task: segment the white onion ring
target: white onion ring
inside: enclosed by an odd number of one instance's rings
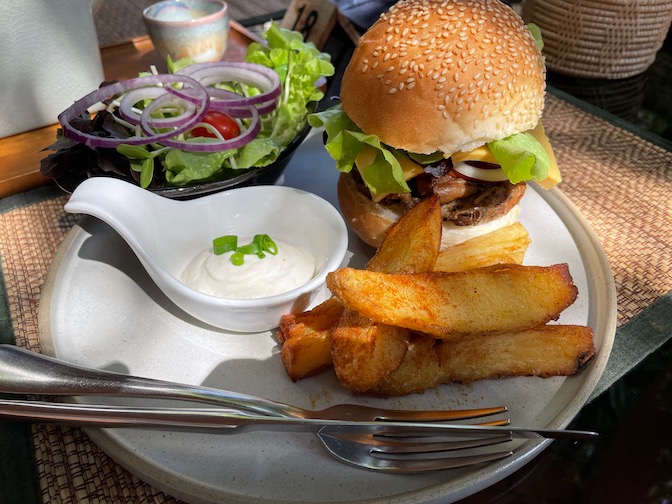
[[[472,165],[467,162],[458,162],[453,166],[453,170],[464,177],[469,179],[480,180],[490,182],[500,182],[508,180],[508,178],[500,166],[493,165],[492,168],[485,168]]]

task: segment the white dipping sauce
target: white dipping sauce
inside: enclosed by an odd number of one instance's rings
[[[279,252],[275,256],[267,252],[263,260],[254,254],[245,254],[243,265],[237,266],[232,264],[230,258],[233,252],[215,255],[212,249],[203,252],[195,257],[187,266],[182,275],[182,281],[194,290],[217,297],[233,299],[251,299],[271,296],[287,292],[308,282],[315,275],[315,262],[312,256],[304,250],[281,241],[274,240]]]

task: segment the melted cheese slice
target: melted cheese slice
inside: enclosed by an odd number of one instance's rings
[[[545,189],[550,189],[562,181],[562,179],[550,141],[545,133],[542,123],[540,122],[534,129],[529,131],[529,132],[544,148],[548,155],[551,162],[551,165],[546,179],[536,182]]]
[[[419,164],[415,162],[405,155],[395,155],[395,157],[399,163],[402,169],[404,178],[407,181],[416,176],[424,172],[423,167]],[[355,159],[355,164],[360,173],[367,167],[374,162],[378,153],[378,150],[368,145],[364,145],[360,152]],[[373,201],[378,202],[385,198],[389,193],[384,194],[380,194],[373,198]]]
[[[545,189],[549,189],[561,182],[562,178],[550,143],[540,122],[534,129],[528,131],[542,146],[548,154],[551,164],[547,178],[543,180],[535,182]],[[455,153],[451,156],[453,163],[469,161],[478,161],[498,164],[488,147],[484,145],[468,152],[459,152]]]

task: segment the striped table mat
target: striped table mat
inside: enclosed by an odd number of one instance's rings
[[[589,222],[604,246],[615,276],[618,299],[618,332],[603,389],[670,337],[669,318],[672,287],[672,207],[669,196],[672,192],[672,152],[621,127],[586,111],[553,94],[549,94],[544,117],[544,124],[551,140],[564,177],[561,189],[573,202]],[[38,317],[41,289],[53,257],[66,235],[76,221],[76,217],[64,212],[63,207],[67,197],[50,186],[0,200],[0,256],[4,286],[0,285],[0,342],[10,342],[39,352]],[[35,425],[27,430],[33,444],[39,485],[30,501],[31,484],[12,453],[3,449],[0,455],[0,492],[20,499],[5,502],[95,502],[174,503],[178,501],[141,481],[99,450],[80,429]],[[20,428],[13,425],[0,430],[0,443],[5,447],[5,439],[20,446]],[[645,334],[648,340],[637,340]]]

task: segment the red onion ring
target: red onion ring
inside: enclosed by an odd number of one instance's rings
[[[260,115],[254,106],[249,106],[252,121],[245,131],[241,132],[239,136],[226,140],[220,140],[207,138],[200,142],[191,142],[172,139],[164,140],[161,144],[168,147],[195,152],[217,152],[226,150],[237,149],[245,145],[257,136],[261,128]]]
[[[128,122],[134,125],[139,125],[143,114],[136,112],[134,106],[139,102],[146,99],[155,100],[164,95],[168,95],[168,91],[161,87],[148,87],[135,89],[128,92],[123,96],[119,106],[119,112],[121,117]],[[181,100],[175,104],[185,110],[180,115],[172,117],[160,118],[153,118],[151,123],[157,127],[179,127],[192,115],[196,112],[196,104],[190,101]],[[180,100],[170,95],[174,100]]]
[[[195,80],[185,75],[168,74],[164,75],[155,75],[125,80],[104,86],[90,93],[76,102],[58,116],[64,135],[68,138],[92,148],[115,148],[122,143],[130,145],[146,145],[152,143],[160,143],[173,137],[190,130],[203,118],[208,108],[209,96],[206,89]],[[175,129],[147,137],[135,136],[122,139],[101,137],[83,132],[72,126],[71,121],[80,116],[87,113],[89,107],[97,103],[130,90],[167,83],[186,83],[198,93],[199,106],[191,117],[185,120],[183,124]]]
[[[275,100],[281,93],[281,85],[279,75],[272,69],[258,64],[243,62],[213,62],[199,63],[188,66],[175,73],[189,76],[199,81],[202,85],[207,86],[222,82],[238,81],[253,85],[263,91],[258,95],[227,100],[227,105],[233,107],[262,104]]]
[[[239,148],[257,136],[260,130],[260,116],[271,112],[277,107],[277,98],[282,92],[279,76],[274,70],[258,64],[233,62],[216,62],[191,65],[174,74],[155,75],[126,80],[102,87],[80,99],[58,117],[65,136],[89,147],[116,148],[119,144],[144,145],[155,143],[179,149],[201,152],[213,152]],[[92,105],[123,93],[118,111],[122,118],[134,126],[140,126],[145,136],[133,136],[123,139],[102,137],[86,133],[75,128],[71,123],[75,118],[85,114]],[[174,138],[193,129],[204,117],[209,109],[221,111],[237,118],[251,118],[250,124],[239,136],[225,141],[184,141]],[[255,86],[262,91],[259,95],[248,97],[224,89],[216,88],[212,84],[236,81]],[[175,117],[153,118],[152,114],[169,104],[173,104],[181,109]],[[139,114],[133,107],[143,99],[152,99],[151,103]],[[169,84],[180,83],[184,86],[179,89]],[[169,129],[159,133],[156,129]]]

